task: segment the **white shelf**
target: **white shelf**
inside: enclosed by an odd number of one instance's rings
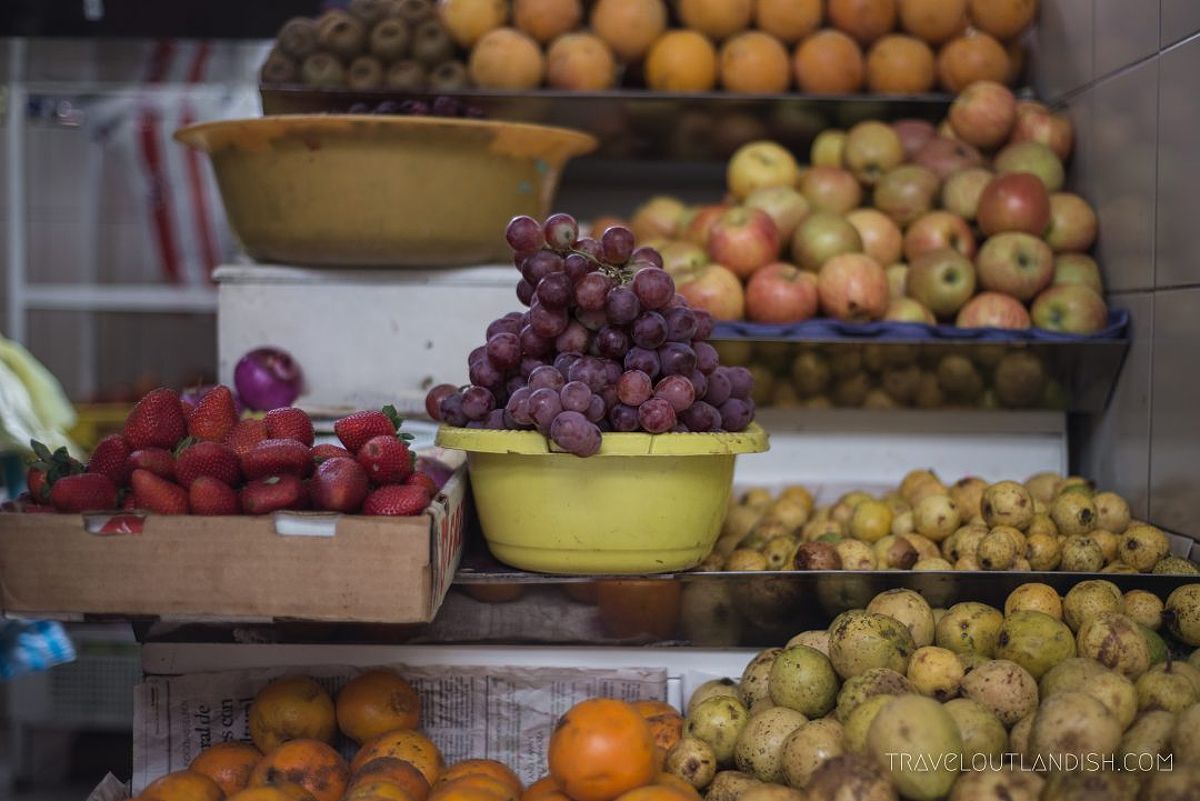
[[[215,288],[203,287],[182,287],[151,285],[34,285],[24,287],[24,300],[26,308],[46,310],[62,310],[108,312],[214,312],[217,307],[217,293]]]

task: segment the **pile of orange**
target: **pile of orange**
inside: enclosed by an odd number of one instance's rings
[[[472,81],[482,87],[523,90],[546,84],[553,88],[584,91],[610,89],[625,76],[639,76],[650,89],[691,93],[719,88],[738,93],[782,93],[791,89],[820,94],[846,94],[865,90],[886,94],[923,93],[939,86],[954,93],[978,79],[1013,84],[1020,76],[1025,58],[1021,38],[1037,15],[1038,0],[674,0],[594,0],[587,15],[582,0],[438,0],[442,21],[460,43],[471,42],[470,70]]]
[[[196,756],[187,769],[170,773],[149,784],[134,801],[616,801],[699,801],[696,791],[681,779],[662,772],[666,752],[681,739],[684,719],[672,706],[654,700],[631,704],[610,699],[593,699],[573,707],[560,722],[550,740],[549,775],[526,789],[513,771],[496,760],[472,759],[447,766],[437,746],[418,730],[421,718],[420,700],[412,686],[400,676],[384,669],[361,674],[343,687],[335,700],[313,678],[288,676],[270,683],[257,695],[248,712],[252,743],[228,742],[209,747]],[[331,745],[338,730],[360,746],[349,764]]]

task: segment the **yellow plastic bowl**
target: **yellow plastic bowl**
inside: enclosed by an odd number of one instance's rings
[[[743,433],[694,433],[651,435],[643,433],[604,433],[600,453],[585,459],[556,451],[547,438],[536,432],[441,427],[436,438],[439,446],[466,451],[471,485],[484,536],[497,560],[528,571],[576,574],[633,574],[684,570],[695,566],[707,555],[718,537],[731,488],[736,454],[766,451],[767,434],[755,423]]]
[[[547,214],[566,161],[594,149],[597,141],[590,135],[555,127],[481,120],[360,115],[294,115],[204,123],[176,131],[175,138],[210,155],[229,222],[248,253],[257,261],[333,267],[391,266],[432,267],[486,263],[510,258],[502,233],[509,219],[522,213],[541,218]]]

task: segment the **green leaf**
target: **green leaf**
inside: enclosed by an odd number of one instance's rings
[[[390,419],[397,431],[403,423],[403,419],[393,405],[390,404],[382,407],[382,413]]]
[[[31,448],[40,461],[48,463],[53,460],[53,456],[47,446],[36,440],[31,440]]]
[[[172,454],[177,458],[185,450],[198,442],[194,437],[188,436],[181,440],[177,445]]]

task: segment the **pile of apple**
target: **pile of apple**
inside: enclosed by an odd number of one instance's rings
[[[1087,253],[1095,241],[1098,223],[1093,208],[1078,195],[1062,191],[1073,138],[1071,122],[1038,102],[1018,101],[1010,90],[995,81],[970,84],[955,100],[940,127],[921,120],[863,121],[846,131],[826,130],[813,141],[810,166],[802,167],[786,149],[768,140],[750,143],[737,150],[727,166],[727,202],[690,209],[672,198],[657,197],[640,208],[631,221],[635,233],[658,248],[682,295],[717,318],[788,325],[821,315],[846,321],[882,320],[954,324],[962,328],[1043,329],[1070,334],[1088,334],[1104,329],[1108,318],[1098,266]]]

